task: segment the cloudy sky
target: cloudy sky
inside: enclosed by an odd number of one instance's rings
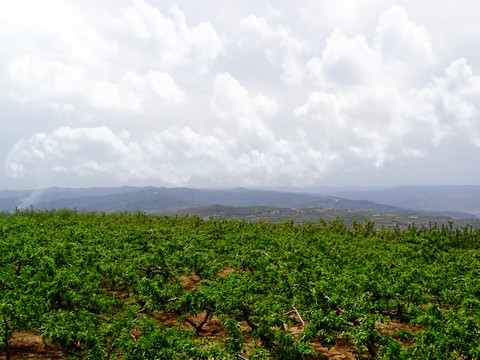
[[[0,4],[0,189],[41,188],[51,186],[75,187],[137,185],[210,187],[227,186],[291,186],[437,184],[480,184],[480,29],[478,22],[480,3],[476,0],[438,1],[340,0],[202,1],[136,0],[83,1],[49,0],[4,0]]]

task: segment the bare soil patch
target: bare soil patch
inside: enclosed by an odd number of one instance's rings
[[[398,337],[394,334],[398,331],[401,330],[405,330],[410,331],[414,333],[419,330],[424,330],[428,327],[420,325],[413,325],[399,322],[395,321],[391,321],[388,323],[376,323],[376,326],[381,329],[381,333],[392,337],[398,339]]]
[[[230,273],[235,272],[235,269],[230,267],[226,267],[217,272],[217,277],[223,277],[229,274]]]
[[[325,355],[330,359],[341,360],[352,360],[356,359],[354,352],[353,354],[354,349],[353,345],[348,341],[339,336],[337,339],[337,344],[333,346],[329,349],[319,344],[320,343],[313,342],[312,345],[317,353],[321,353]]]
[[[62,353],[60,347],[58,346],[43,342],[40,335],[38,335],[26,332],[15,332],[9,342],[11,357],[12,360],[26,359],[45,360],[56,360],[65,358]],[[7,359],[3,351],[1,353],[0,360]]]
[[[184,289],[188,291],[195,288],[198,289],[200,285],[199,284],[201,280],[201,278],[195,274],[191,273],[193,274],[187,275],[182,275],[181,278],[181,284]]]

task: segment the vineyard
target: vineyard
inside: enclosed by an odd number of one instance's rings
[[[0,214],[0,359],[21,359],[17,339],[23,334],[40,337],[46,358],[71,359],[334,359],[480,359],[480,231],[470,227],[438,226],[378,229],[369,221],[346,226],[341,221],[295,224],[292,220],[277,224],[188,217],[148,216],[143,213],[79,213],[67,210],[51,211],[26,210]]]

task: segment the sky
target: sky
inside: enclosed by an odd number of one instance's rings
[[[480,29],[478,19],[480,4],[477,0],[437,1],[341,0],[245,1],[94,0],[5,0],[0,2],[0,189],[32,189],[50,187],[138,186],[243,187],[382,186],[437,184],[480,184]]]

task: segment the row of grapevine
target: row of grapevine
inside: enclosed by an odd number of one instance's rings
[[[8,360],[10,356],[10,338],[14,332],[25,331],[41,335],[46,342],[61,345],[66,358],[99,359],[301,359],[328,358],[328,349],[345,343],[351,353],[361,358],[394,359],[480,359],[480,231],[470,228],[459,230],[452,226],[399,229],[376,229],[370,221],[348,227],[339,222],[297,225],[290,221],[279,224],[218,220],[203,220],[197,217],[148,216],[142,213],[84,214],[66,210],[45,212],[29,210],[0,215],[0,346]],[[403,330],[391,333],[385,330],[391,323],[404,324]]]

